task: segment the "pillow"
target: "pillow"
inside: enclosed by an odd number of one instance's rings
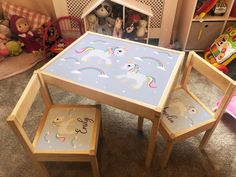
[[[44,24],[49,22],[51,18],[48,16],[34,11],[18,5],[14,5],[6,2],[2,2],[2,8],[5,19],[6,18],[10,20],[11,16],[14,15],[22,16],[22,17],[26,18],[31,27],[32,30],[36,30],[38,29]]]

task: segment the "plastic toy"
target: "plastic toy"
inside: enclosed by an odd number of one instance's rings
[[[205,16],[216,4],[218,0],[208,0],[202,4],[200,8],[196,11],[195,16],[197,16],[201,19],[205,17]]]
[[[138,24],[140,25],[137,27],[137,32],[136,33],[137,37],[144,37],[147,32],[147,26],[148,22],[145,20],[139,20]]]
[[[226,109],[226,112],[236,119],[236,92],[235,92],[231,100]],[[213,110],[216,110],[218,108],[220,104],[222,99],[221,99],[217,101],[216,106]]]
[[[210,47],[210,48],[205,51],[204,54],[204,58],[210,63],[217,68],[225,73],[227,73],[228,70],[226,66],[233,60],[236,58],[236,27],[228,27],[224,33],[218,37]]]
[[[26,51],[27,52],[32,53],[30,52],[35,52],[39,51],[41,47],[39,43],[36,40],[37,34],[30,30],[30,26],[24,17],[19,16],[15,15],[13,15],[10,20],[10,28],[13,33],[17,35],[18,35],[20,42],[22,42]]]

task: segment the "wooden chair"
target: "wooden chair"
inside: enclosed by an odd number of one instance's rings
[[[96,156],[100,129],[101,120],[100,116],[101,114],[100,105],[60,105],[52,104],[51,98],[49,92],[48,92],[46,83],[41,79],[40,74],[34,73],[13,111],[7,120],[8,123],[11,127],[30,156],[40,173],[39,177],[49,177],[49,174],[43,163],[45,161],[81,161],[90,162],[91,164],[94,177],[99,177],[99,169]],[[44,115],[41,120],[33,142],[31,142],[24,129],[23,124],[36,96],[39,91],[40,91],[45,107]]]
[[[204,131],[206,131],[202,140],[200,144],[200,148],[203,149],[207,143],[212,134],[221,118],[232,96],[235,89],[235,81],[234,81],[217,69],[203,59],[194,52],[190,52],[188,58],[185,71],[180,86],[174,89],[170,96],[165,108],[163,112],[161,117],[160,132],[167,142],[166,145],[161,162],[161,167],[164,168],[167,164],[168,160],[174,144],[177,142],[198,134]],[[216,112],[213,112],[209,109],[188,89],[187,84],[189,80],[191,71],[193,69],[194,69],[204,76],[221,90],[224,92],[223,100]],[[142,129],[142,124],[143,118],[139,117],[138,129]]]

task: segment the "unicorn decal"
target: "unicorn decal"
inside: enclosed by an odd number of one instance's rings
[[[150,88],[156,88],[156,82],[155,78],[151,76],[147,76],[142,73],[140,73],[140,70],[138,64],[132,63],[126,63],[122,68],[122,69],[127,71],[127,73],[122,75],[117,75],[116,78],[119,79],[123,79],[127,80],[131,79],[135,81],[136,82],[133,86],[134,89],[138,89],[142,87],[145,82],[147,83]]]
[[[58,127],[56,137],[58,140],[62,142],[65,141],[65,136],[68,135],[75,135],[79,133],[86,134],[87,132],[88,123],[89,124],[94,123],[94,121],[92,119],[88,118],[82,118],[84,119],[78,118],[72,118],[66,119],[65,117],[61,116],[57,116],[52,122],[53,126],[54,126]]]
[[[81,54],[87,53],[81,58],[81,60],[86,62],[87,61],[90,59],[94,58],[92,57],[97,57],[101,59],[102,60],[104,60],[107,65],[111,65],[112,63],[110,57],[113,56],[119,56],[117,57],[123,56],[126,51],[126,49],[119,47],[110,47],[105,50],[97,49],[96,49],[92,47],[86,47],[79,50],[76,50],[76,53]]]

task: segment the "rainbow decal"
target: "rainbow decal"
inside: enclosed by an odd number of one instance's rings
[[[156,79],[155,78],[151,76],[147,76],[148,84],[149,87],[152,88],[157,88],[156,83]]]
[[[72,71],[72,73],[79,74],[83,71],[88,70],[93,70],[98,72],[98,74],[99,72],[98,77],[109,78],[109,76],[105,74],[105,72],[99,68],[95,67],[86,67],[76,70]]]
[[[105,45],[109,44],[107,41],[101,40],[94,40],[96,41],[91,41],[90,44],[94,44],[98,43],[107,44]]]
[[[140,61],[147,60],[151,60],[155,61],[158,65],[157,68],[162,70],[165,71],[166,70],[163,63],[158,59],[153,57],[135,57],[133,58]]]
[[[81,54],[91,50],[95,50],[94,49],[93,47],[87,47],[77,50],[75,50],[76,53]]]
[[[65,136],[62,136],[57,133],[56,136],[56,137],[60,142],[64,142],[65,140]]]
[[[155,51],[154,53],[158,55],[161,54],[167,55],[167,57],[171,59],[172,58],[174,57],[168,53],[164,52],[159,52]]]
[[[74,60],[76,64],[80,64],[79,59],[78,59],[74,57],[65,57],[67,58],[62,58],[61,61]]]

